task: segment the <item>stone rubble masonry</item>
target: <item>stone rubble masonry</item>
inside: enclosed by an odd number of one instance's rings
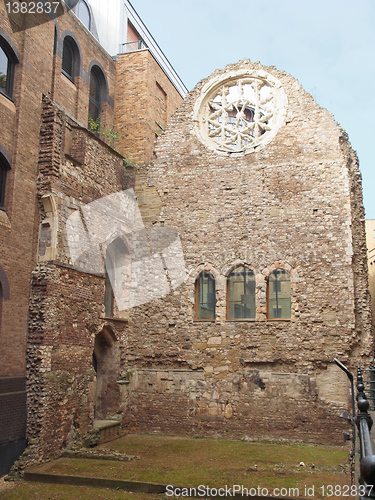
[[[193,110],[195,102],[208,79],[201,81],[174,114],[165,133],[157,141],[154,159],[147,168],[145,184],[158,192],[162,205],[151,223],[177,229],[181,239],[189,277],[184,284],[164,298],[137,308],[131,313],[128,324],[126,361],[134,372],[130,380],[126,420],[131,430],[170,432],[204,435],[209,434],[240,438],[245,436],[298,439],[335,443],[341,442],[339,410],[348,406],[348,386],[346,377],[332,361],[337,357],[354,371],[357,363],[365,367],[374,355],[365,246],[364,217],[358,161],[346,135],[328,111],[318,106],[295,79],[286,73],[244,60],[217,72],[213,76],[244,68],[267,71],[280,80],[287,95],[288,105],[285,123],[271,143],[247,155],[218,154],[206,148],[194,134]],[[226,278],[233,268],[246,264],[256,275],[256,321],[226,321]],[[292,315],[289,321],[267,320],[267,277],[276,268],[286,269],[292,280]],[[195,280],[203,269],[210,272],[216,280],[216,318],[214,322],[195,321]]]
[[[92,362],[95,337],[100,333],[104,325],[116,334],[119,323],[104,322],[104,275],[80,271],[72,267],[65,232],[66,221],[71,214],[84,205],[109,194],[122,190],[123,160],[121,156],[86,129],[80,128],[49,99],[44,97],[39,160],[38,195],[40,203],[40,215],[39,262],[32,275],[27,362],[28,421],[27,438],[37,443],[37,454],[39,458],[57,456],[63,448],[72,444],[75,439],[89,430],[93,426],[96,378]],[[72,150],[67,154],[64,142],[66,131],[69,127],[73,130]],[[53,204],[53,216],[48,211]]]

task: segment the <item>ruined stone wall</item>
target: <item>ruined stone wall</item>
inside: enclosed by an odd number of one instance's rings
[[[28,438],[34,445],[35,454],[40,458],[55,456],[92,428],[95,415],[97,377],[93,361],[95,339],[105,328],[115,344],[122,343],[123,321],[104,317],[104,265],[102,260],[100,269],[90,268],[90,255],[84,255],[81,262],[73,262],[66,229],[69,217],[91,202],[121,190],[123,179],[123,161],[119,154],[87,130],[79,127],[49,99],[45,97],[42,119],[39,162],[38,195],[40,214],[38,254],[39,263],[32,273],[27,361],[28,365],[27,393],[28,397]],[[120,377],[120,360],[114,378]],[[114,392],[120,399],[120,391],[115,388]]]
[[[174,227],[180,233],[188,274],[186,282],[165,297],[135,310],[129,320],[127,362],[136,370],[155,369],[175,380],[181,369],[185,370],[179,389],[172,390],[169,381],[159,374],[159,382],[147,387],[145,372],[129,387],[128,421],[132,428],[201,434],[205,432],[224,434],[228,436],[282,437],[339,443],[342,439],[337,413],[348,404],[347,380],[332,361],[336,357],[353,369],[357,363],[365,366],[372,357],[372,339],[370,309],[367,285],[361,183],[358,164],[345,135],[328,111],[319,107],[291,75],[244,60],[212,75],[217,79],[234,71],[266,73],[278,81],[286,97],[285,115],[278,131],[266,142],[261,142],[249,153],[228,153],[208,147],[198,137],[196,111],[202,88],[209,88],[210,80],[200,82],[173,116],[166,132],[157,142],[154,160],[148,169],[147,184],[157,189],[162,205],[161,214],[155,217],[154,224]],[[227,319],[227,277],[234,268],[246,265],[256,276],[256,318],[244,321]],[[290,320],[270,319],[267,313],[267,285],[270,274],[275,269],[285,270],[290,277],[292,290]],[[216,282],[216,316],[214,321],[197,321],[195,313],[195,281],[202,271],[211,272]],[[172,410],[178,393],[186,404]],[[195,381],[197,369],[201,378]]]

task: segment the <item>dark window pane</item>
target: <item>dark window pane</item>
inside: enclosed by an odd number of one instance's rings
[[[216,302],[215,281],[213,277],[210,273],[202,272],[196,282],[196,309],[197,319],[210,320],[215,319],[215,306]]]
[[[74,75],[74,55],[73,50],[68,40],[64,40],[63,48],[62,69],[66,75],[73,79]]]
[[[238,267],[229,275],[227,285],[228,309],[228,319],[253,319],[256,317],[255,302],[255,277],[252,271],[243,267]]]
[[[94,100],[98,102],[99,102],[100,98],[100,87],[99,80],[97,76],[94,71],[91,72],[90,83],[90,99]]]
[[[101,106],[101,87],[99,77],[95,68],[91,71],[90,78],[90,82],[89,105],[89,128],[97,135],[99,135],[100,114]],[[96,123],[90,123],[91,120]]]

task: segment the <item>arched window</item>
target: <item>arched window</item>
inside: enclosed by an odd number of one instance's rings
[[[202,272],[198,277],[195,284],[196,288],[195,292],[196,302],[196,320],[202,320],[211,321],[215,319],[216,292],[215,291],[215,279],[211,274],[206,272]]]
[[[240,266],[233,270],[227,278],[227,319],[255,319],[256,315],[255,302],[255,275],[250,269]]]
[[[78,4],[77,11],[77,16],[85,27],[89,30],[91,29],[91,18],[90,11],[88,6],[84,0],[80,0]]]
[[[0,91],[8,97],[12,97],[13,88],[14,68],[16,63],[18,63],[18,60],[14,52],[9,44],[4,38],[0,36]]]
[[[90,83],[89,106],[89,122],[92,120],[96,126],[96,130],[92,125],[91,128],[94,133],[97,131],[100,121],[101,101],[102,85],[102,81],[103,77],[99,68],[95,67],[91,70],[90,79]]]
[[[63,42],[62,67],[62,71],[64,75],[68,77],[72,81],[74,81],[74,77],[78,74],[79,60],[79,52],[76,44],[72,37],[66,36]]]
[[[289,275],[284,269],[275,269],[270,275],[268,281],[267,297],[268,301],[268,319],[289,319],[291,316],[291,283]]]

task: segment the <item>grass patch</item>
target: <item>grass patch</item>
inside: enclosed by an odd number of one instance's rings
[[[0,500],[87,500],[153,500],[154,496],[143,493],[135,493],[112,490],[105,488],[98,488],[82,486],[60,485],[49,484],[29,482],[22,482],[9,485],[0,486]]]
[[[329,447],[306,444],[286,444],[186,438],[149,435],[128,435],[101,447],[105,449],[112,449],[131,455],[137,455],[139,459],[126,462],[120,462],[96,459],[62,458],[37,468],[39,472],[76,475],[189,486],[209,485],[211,489],[238,484],[248,488],[260,486],[266,488],[300,488],[300,497],[304,497],[304,487],[315,487],[315,498],[322,498],[319,494],[321,485],[342,485],[349,484],[348,464],[349,452],[347,447]],[[300,461],[306,465],[300,467]],[[80,493],[80,498],[87,498]]]

